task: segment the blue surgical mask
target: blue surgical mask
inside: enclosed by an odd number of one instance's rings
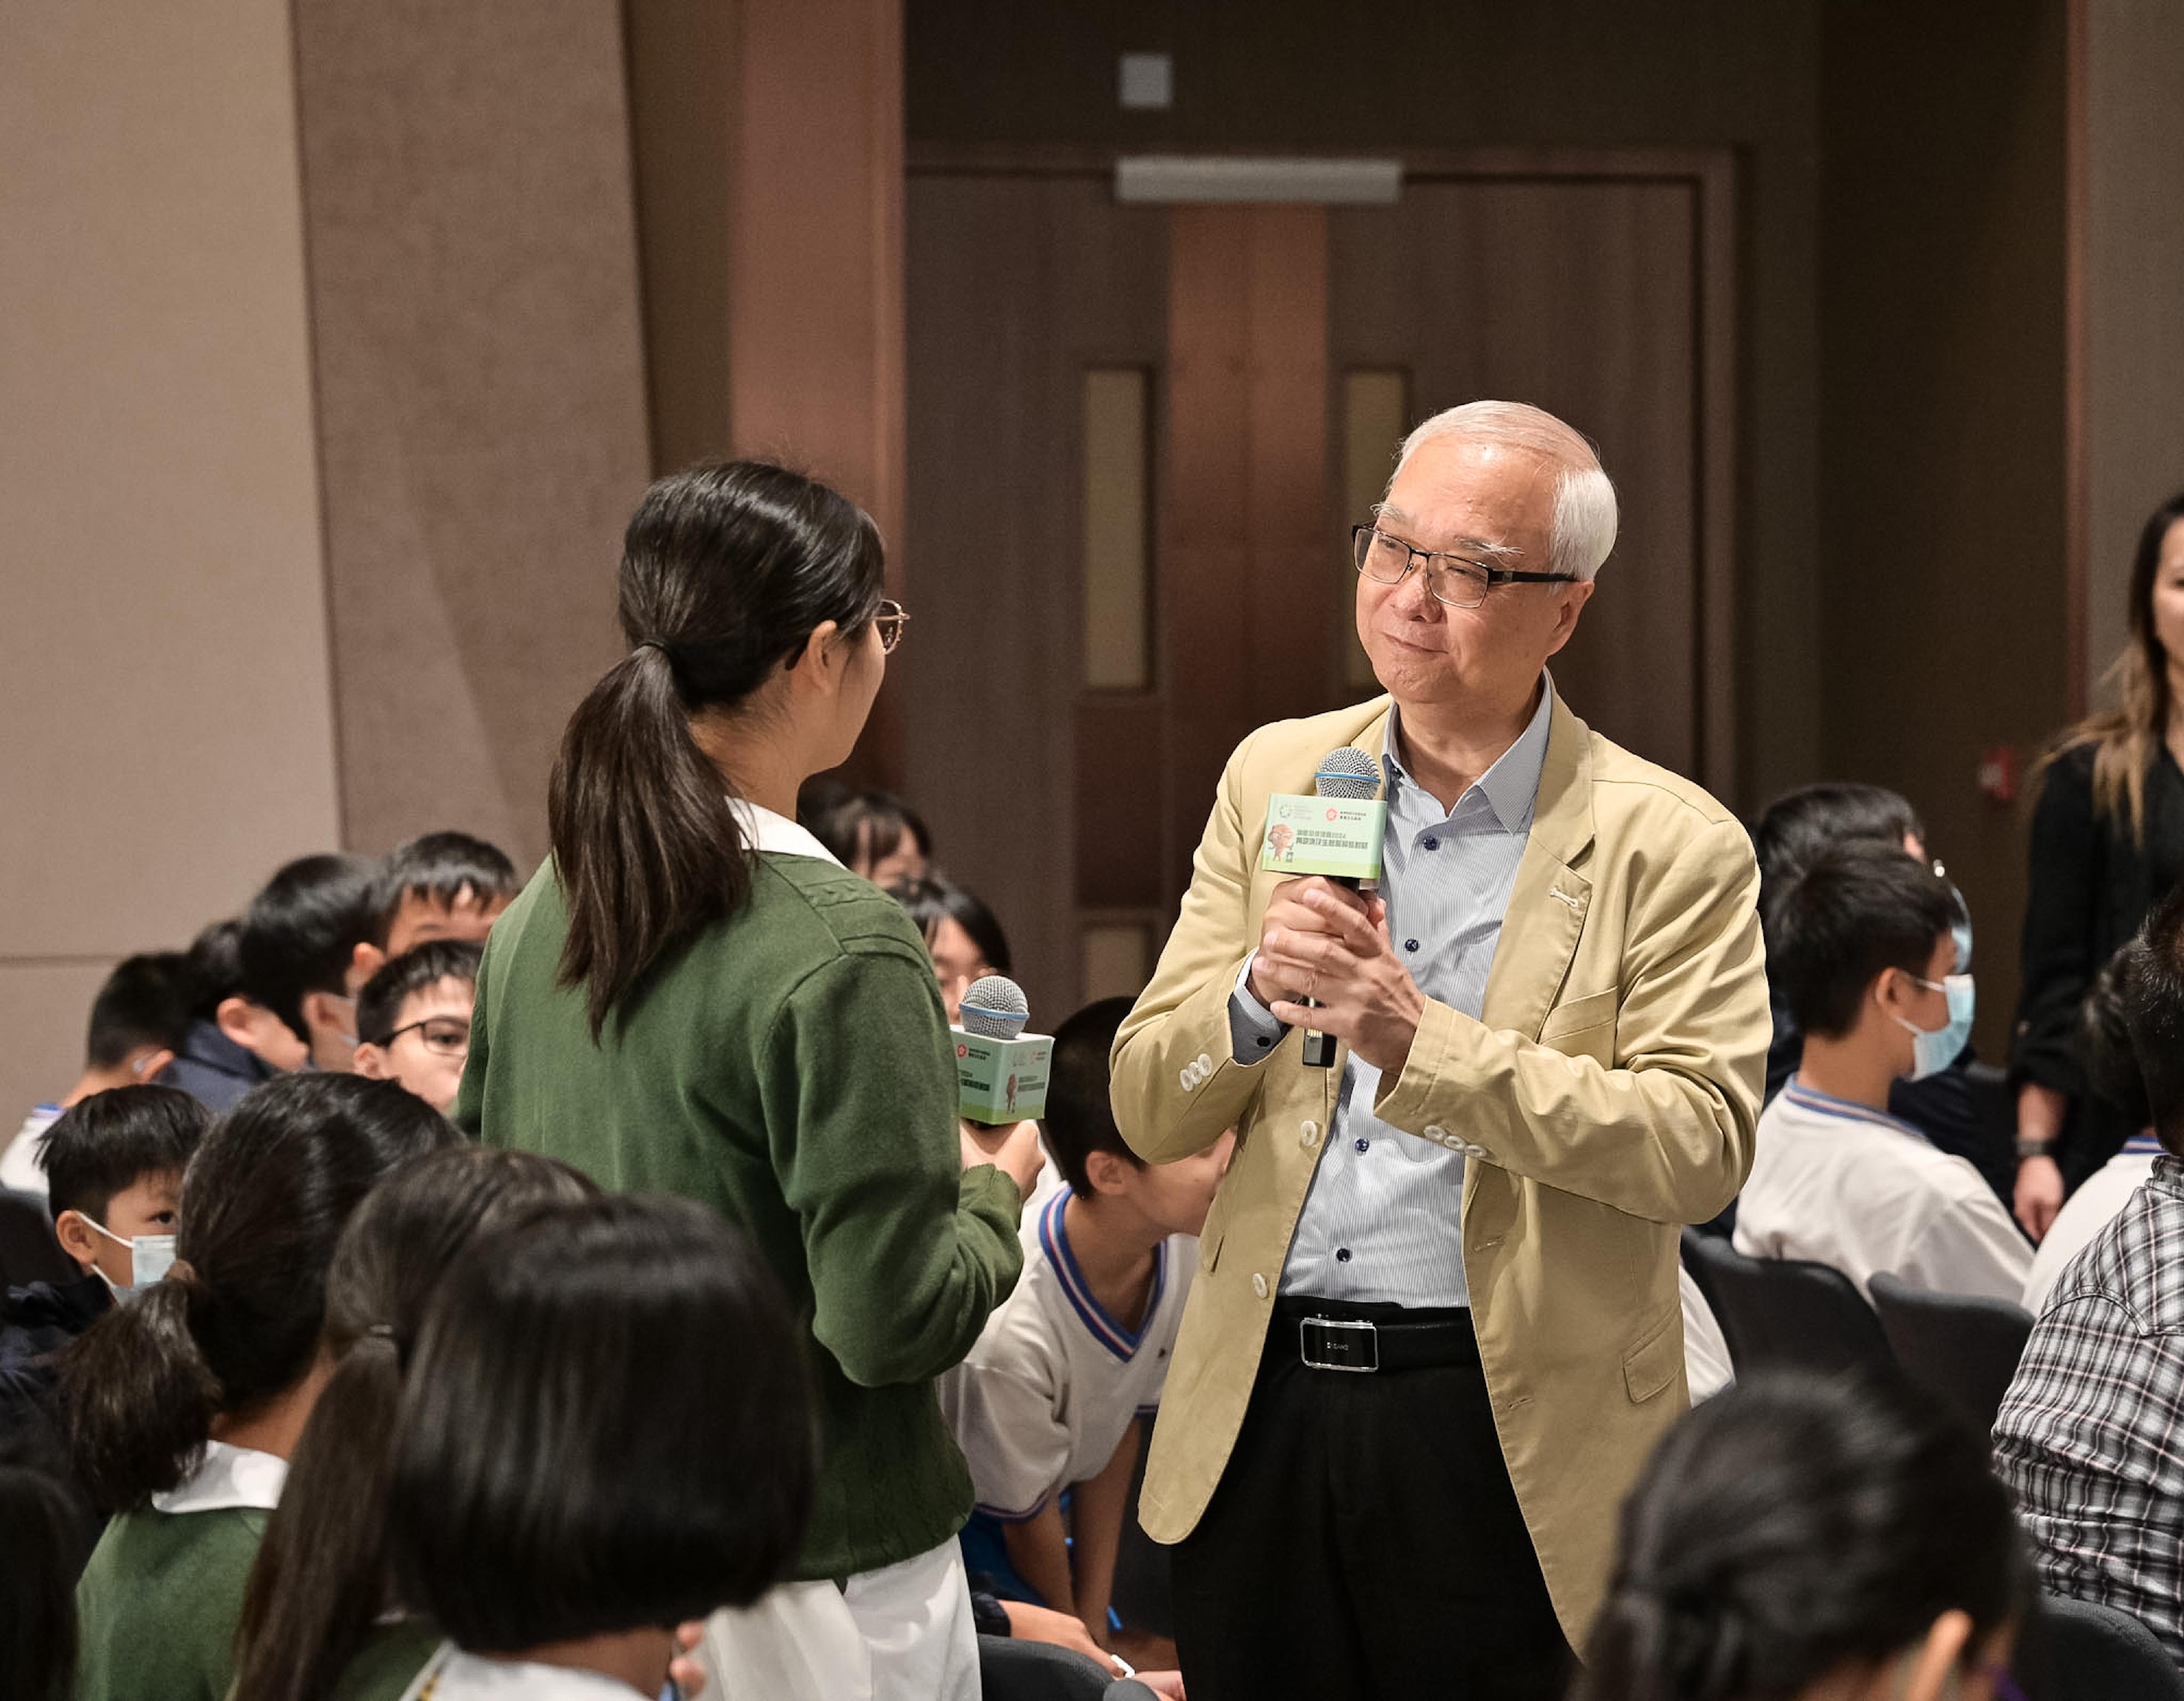
[[[1969,1044],[1975,1007],[1975,981],[1970,973],[1952,973],[1938,983],[1921,977],[1910,977],[1920,986],[1946,993],[1949,1018],[1942,1028],[1930,1031],[1919,1029],[1901,1016],[1892,1018],[1914,1037],[1914,1058],[1910,1079],[1924,1079],[1947,1068]]]
[[[84,1220],[109,1239],[131,1247],[131,1284],[125,1288],[108,1280],[116,1301],[126,1302],[143,1289],[163,1279],[175,1261],[176,1237],[173,1234],[136,1236],[126,1241],[86,1216]]]

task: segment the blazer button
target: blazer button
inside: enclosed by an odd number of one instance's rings
[[[1263,1300],[1268,1294],[1268,1285],[1263,1274],[1255,1272],[1251,1280],[1255,1295]]]
[[[1447,1131],[1443,1126],[1437,1124],[1428,1124],[1423,1131],[1424,1137],[1437,1143],[1445,1143],[1447,1138]]]
[[[1301,1124],[1300,1133],[1301,1143],[1306,1150],[1313,1147],[1319,1139],[1320,1129],[1316,1121],[1306,1120]]]
[[[1180,1089],[1186,1093],[1191,1090],[1194,1085],[1191,1069],[1187,1066],[1178,1072]]]
[[[1214,1066],[1209,1055],[1201,1053],[1196,1061],[1202,1079],[1212,1073]]]

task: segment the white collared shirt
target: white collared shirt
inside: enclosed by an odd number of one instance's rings
[[[624,1701],[644,1693],[598,1671],[471,1654],[449,1642],[443,1643],[404,1693],[403,1701],[417,1701],[428,1695],[431,1701]]]
[[[270,1510],[277,1506],[288,1470],[288,1461],[274,1454],[210,1440],[198,1468],[174,1489],[152,1496],[151,1505],[157,1512],[175,1514],[241,1509]]]
[[[1916,1129],[1880,1110],[1816,1091],[1793,1077],[1759,1118],[1752,1169],[1738,1201],[1734,1244],[1747,1255],[1813,1260],[1839,1269],[1864,1291],[1873,1274],[1885,1271],[1913,1286],[1939,1292],[1982,1296],[2020,1302],[2031,1263],[2032,1249],[1979,1172],[1966,1159],[1936,1150]]]
[[[1552,723],[1553,686],[1543,678],[1540,703],[1524,730],[1448,811],[1401,766],[1397,714],[1390,708],[1381,758],[1388,808],[1380,888],[1394,947],[1424,994],[1474,1018],[1479,1017],[1504,917],[1529,832]],[[1347,1054],[1334,1118],[1286,1256],[1280,1291],[1338,1300],[1440,1308],[1468,1304],[1460,1247],[1464,1154],[1396,1129],[1373,1114],[1382,1074],[1352,1053]],[[1229,1002],[1232,1051],[1240,1062],[1254,1062],[1280,1040],[1283,1027],[1250,991],[1248,961]]]
[[[837,857],[812,834],[792,819],[732,794],[727,800],[750,849],[756,851],[810,857],[842,866]]]

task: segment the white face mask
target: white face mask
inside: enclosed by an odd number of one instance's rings
[[[83,1219],[99,1233],[119,1244],[127,1244],[131,1249],[131,1284],[125,1288],[107,1279],[117,1301],[126,1301],[142,1290],[164,1278],[175,1261],[176,1235],[139,1235],[125,1241],[86,1216]]]

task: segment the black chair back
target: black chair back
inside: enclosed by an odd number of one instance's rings
[[[1116,1676],[1086,1656],[1054,1644],[982,1635],[978,1637],[981,1701],[1101,1701]]]
[[[1878,1319],[1853,1283],[1830,1266],[1800,1260],[1751,1258],[1719,1237],[1685,1230],[1682,1241],[1684,1259],[1719,1322],[1739,1377],[1772,1369],[1797,1369],[1828,1375],[1858,1367],[1888,1373],[1894,1363]]]
[[[2184,1701],[2184,1677],[2161,1643],[2141,1621],[2122,1611],[2094,1602],[2044,1595],[2038,1603],[2036,1630],[2042,1652],[2040,1681],[2041,1701]]]
[[[78,1280],[83,1273],[61,1248],[55,1236],[47,1202],[32,1194],[0,1188],[0,1289],[39,1281],[59,1284]]]
[[[2033,1317],[2021,1307],[2003,1300],[1925,1291],[1882,1272],[1868,1284],[1873,1304],[1896,1358],[1908,1380],[1935,1396],[1982,1434],[1991,1432],[2033,1325]]]

